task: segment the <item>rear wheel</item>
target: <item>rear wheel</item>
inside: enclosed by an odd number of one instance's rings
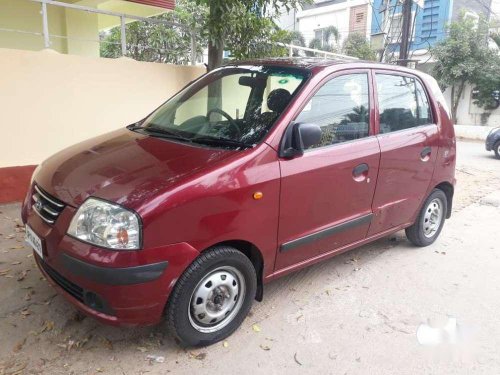
[[[499,159],[500,159],[500,141],[498,141],[494,146],[494,150],[496,158]]]
[[[167,316],[169,327],[177,338],[183,343],[190,346],[204,346],[212,344],[227,337],[239,327],[249,312],[256,293],[256,273],[252,263],[247,257],[236,249],[231,247],[222,246],[210,249],[200,255],[181,276],[174,289],[167,305]]]
[[[414,245],[422,247],[430,245],[436,240],[440,233],[444,224],[447,210],[447,198],[444,192],[435,188],[426,200],[414,224],[406,229],[406,236]]]

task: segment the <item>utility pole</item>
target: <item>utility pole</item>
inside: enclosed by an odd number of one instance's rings
[[[407,66],[408,58],[408,53],[410,42],[411,37],[412,19],[411,14],[412,10],[413,0],[403,0],[402,17],[403,18],[402,31],[401,35],[402,35],[400,46],[399,59],[398,65]]]

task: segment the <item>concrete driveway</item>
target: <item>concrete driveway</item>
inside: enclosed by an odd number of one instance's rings
[[[347,253],[274,282],[266,286],[264,303],[255,303],[251,313],[240,329],[225,342],[206,348],[194,350],[179,348],[162,326],[130,329],[108,327],[80,315],[44,281],[35,266],[31,252],[23,243],[23,234],[19,218],[19,204],[0,206],[0,374],[29,373],[65,374],[143,374],[191,374],[203,371],[208,374],[259,373],[273,374],[310,372],[325,374],[496,374],[500,373],[500,271],[500,162],[484,150],[483,143],[459,142],[457,174],[458,182],[454,211],[436,244],[422,249],[412,247],[402,232]]]

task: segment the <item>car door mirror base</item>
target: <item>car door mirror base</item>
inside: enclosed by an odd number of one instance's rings
[[[322,134],[321,129],[317,124],[309,123],[291,123],[285,134],[280,153],[280,157],[287,158],[294,158],[303,155],[304,151],[309,148],[320,143]]]

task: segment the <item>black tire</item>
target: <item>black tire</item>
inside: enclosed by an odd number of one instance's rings
[[[236,249],[228,246],[217,246],[202,253],[182,274],[172,292],[167,304],[166,313],[167,322],[171,331],[180,342],[188,346],[196,347],[210,345],[226,338],[238,328],[249,313],[256,294],[257,280],[255,269],[251,261],[242,253]],[[234,314],[230,313],[216,325],[221,325],[227,319],[224,326],[214,332],[200,332],[200,329],[206,329],[203,323],[199,322],[191,304],[191,300],[202,286],[201,281],[206,280],[216,274],[218,279],[220,273],[227,269],[239,272],[230,275],[240,282],[238,291],[245,290],[243,297],[235,293],[235,299]],[[232,303],[233,298],[222,299],[223,303]],[[209,324],[207,329],[214,329]],[[245,279],[243,284],[239,278]],[[198,323],[201,328],[196,329]],[[207,309],[206,304],[203,308]]]
[[[493,147],[495,155],[497,159],[500,159],[500,141],[497,141]]]
[[[429,246],[436,240],[440,233],[444,224],[446,217],[448,206],[447,198],[444,192],[438,189],[434,189],[424,203],[414,224],[405,230],[407,238],[415,245],[421,247]],[[435,231],[436,232],[426,234],[426,219],[426,212],[430,209],[429,205],[433,202],[435,203],[437,199],[440,205],[441,215],[439,225]]]

